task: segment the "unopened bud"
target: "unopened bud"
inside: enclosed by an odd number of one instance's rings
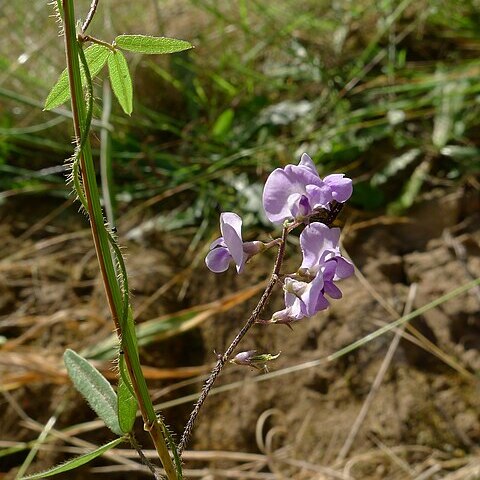
[[[258,350],[248,350],[250,351],[246,351],[238,353],[230,362],[237,365],[251,365],[251,359],[256,355],[257,351]]]
[[[266,353],[257,355],[257,350],[251,350],[249,351],[241,352],[234,357],[230,362],[239,365],[243,365],[250,366],[257,369],[262,370],[268,371],[266,363],[274,360],[278,358],[280,354],[280,351],[277,355]]]

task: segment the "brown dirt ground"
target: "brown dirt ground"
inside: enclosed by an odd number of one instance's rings
[[[354,479],[480,479],[480,403],[478,376],[480,369],[480,290],[473,290],[447,302],[412,321],[403,338],[348,452],[341,452],[395,334],[389,333],[334,361],[327,362],[325,357],[401,315],[413,283],[417,285],[412,308],[418,308],[476,277],[480,271],[479,195],[464,191],[430,193],[403,221],[382,218],[366,219],[351,211],[344,214],[344,246],[364,278],[356,277],[342,282],[343,299],[333,303],[330,310],[289,329],[284,326],[254,326],[241,348],[281,354],[269,370],[283,375],[262,380],[262,372],[228,365],[217,386],[239,382],[237,388],[209,397],[200,416],[190,448],[200,453],[186,462],[186,467],[195,471],[191,478]],[[32,441],[64,398],[56,429],[95,419],[81,398],[66,384],[60,358],[66,346],[78,350],[110,334],[111,328],[85,223],[72,206],[27,235],[33,219],[43,218],[54,206],[52,201],[41,206],[8,203],[2,207],[1,232],[5,250],[0,263],[0,333],[6,340],[0,351],[0,379],[7,392],[0,396],[0,440],[7,442]],[[127,261],[139,322],[216,299],[266,278],[272,263],[268,255],[253,262],[243,275],[206,273],[200,246],[189,250],[189,234],[178,237],[150,231],[127,243],[121,239],[131,227],[126,225],[119,232],[121,242],[127,245]],[[201,371],[215,362],[215,352],[223,351],[257,301],[255,296],[229,311],[206,319],[201,326],[171,339],[143,348],[143,363],[160,370],[199,365]],[[198,391],[200,381],[174,390],[177,380],[150,380],[152,388],[162,402]],[[65,458],[64,441],[56,440],[52,449],[41,449],[31,468],[32,472]],[[191,407],[191,401],[164,411],[168,423],[179,432]],[[13,478],[26,453],[0,457],[0,478]],[[144,304],[167,280],[184,268],[189,268],[178,283],[151,305]],[[200,454],[205,450],[257,453],[248,461],[218,453],[212,461]],[[103,428],[76,437],[97,444],[112,437]],[[296,269],[299,259],[292,244],[285,268]],[[92,478],[100,475],[86,468],[64,478]],[[279,307],[282,298],[278,292],[264,317]],[[103,478],[135,478],[130,474],[109,472]],[[112,463],[105,460],[93,464],[104,468]],[[234,477],[225,475],[225,470],[236,472]],[[304,365],[289,373],[284,369]]]

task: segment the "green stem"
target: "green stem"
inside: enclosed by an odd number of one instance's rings
[[[75,29],[75,17],[73,0],[62,0],[64,15],[65,39],[65,48],[70,87],[74,129],[78,147],[82,147],[79,160],[86,205],[89,216],[93,239],[108,302],[117,333],[122,336],[122,343],[126,365],[145,425],[145,429],[149,432],[169,480],[177,480],[178,476],[169,453],[163,433],[163,427],[156,415],[141,368],[133,329],[126,328],[122,333],[121,319],[124,307],[124,297],[116,277],[114,264],[111,254],[108,233],[104,225],[103,216],[97,184],[90,143],[87,138],[87,114],[84,103],[80,72],[79,55],[80,46],[77,40]]]
[[[88,35],[79,35],[79,40],[82,42],[89,42],[98,44],[103,46],[109,49],[113,52],[115,52],[116,51],[115,46],[109,43],[92,36]]]
[[[113,173],[111,153],[111,148],[110,133],[108,128],[102,127],[100,133],[100,160],[101,186],[107,219],[109,226],[113,229],[115,225],[115,219],[114,215],[115,207],[115,197],[113,181]],[[103,107],[101,120],[105,125],[109,124],[110,118],[112,99],[110,84],[107,80],[103,85]]]

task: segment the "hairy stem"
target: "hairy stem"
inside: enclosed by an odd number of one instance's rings
[[[223,355],[219,356],[217,362],[205,384],[192,412],[184,430],[178,449],[180,454],[184,449],[190,438],[197,416],[217,378],[223,368],[240,342],[251,327],[255,324],[266,305],[277,281],[283,261],[285,250],[287,236],[289,231],[288,227],[284,227],[280,241],[278,244],[278,251],[273,270],[269,281],[257,305],[249,318],[232,342]]]
[[[84,193],[84,199],[89,216],[94,244],[109,306],[116,329],[122,340],[125,362],[146,428],[150,435],[166,472],[168,480],[177,480],[178,477],[167,447],[162,431],[163,427],[156,415],[141,368],[136,345],[135,333],[133,329],[127,328],[123,331],[121,318],[125,313],[124,297],[116,277],[114,264],[111,255],[108,234],[103,222],[103,217],[90,145],[88,138],[87,122],[80,73],[79,56],[81,47],[76,38],[73,0],[62,0],[64,15],[65,41],[65,47],[70,88],[74,129],[78,148],[82,150],[78,153]]]
[[[91,22],[95,14],[99,1],[100,0],[92,0],[89,11],[85,20],[82,26],[82,32],[84,33],[87,29]]]

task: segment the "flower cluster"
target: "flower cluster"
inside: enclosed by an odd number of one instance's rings
[[[287,276],[284,281],[284,291],[285,309],[273,314],[271,323],[290,323],[306,317],[310,317],[322,310],[328,308],[329,304],[326,295],[334,299],[342,298],[341,290],[333,282],[351,276],[354,270],[353,265],[340,254],[339,246],[340,228],[329,228],[321,223],[315,222],[308,225],[300,235],[300,242],[303,258],[301,267],[295,274]]]
[[[352,181],[341,174],[333,174],[321,179],[311,158],[304,152],[298,165],[288,165],[284,168],[274,170],[266,180],[263,195],[263,204],[268,219],[273,223],[296,226],[306,225],[300,236],[300,244],[303,257],[302,263],[298,271],[284,277],[283,284],[285,308],[273,314],[269,323],[290,323],[313,315],[329,306],[328,297],[335,299],[341,298],[342,294],[335,282],[353,275],[353,265],[341,255],[339,246],[340,230],[336,228],[330,228],[322,223],[309,221],[321,210],[329,210],[334,202],[342,203],[348,200],[352,193]],[[206,258],[206,265],[211,271],[218,273],[227,270],[231,261],[235,263],[238,273],[242,272],[247,261],[254,255],[264,250],[271,245],[256,241],[252,242],[243,242],[241,231],[242,219],[234,213],[227,212],[220,215],[220,228],[222,236],[213,242]]]

